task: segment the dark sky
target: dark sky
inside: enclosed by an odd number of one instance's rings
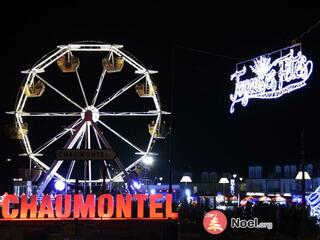
[[[160,152],[159,161],[156,165],[156,172],[166,174],[168,168],[167,159],[172,158],[176,171],[227,171],[245,174],[248,164],[262,164],[267,165],[299,162],[299,133],[303,128],[305,132],[306,157],[308,161],[318,162],[320,157],[319,142],[320,129],[319,124],[320,120],[318,95],[320,88],[319,75],[320,45],[320,26],[305,34],[301,39],[304,54],[314,62],[314,71],[304,88],[275,100],[250,100],[248,106],[244,108],[238,105],[234,114],[229,113],[230,104],[229,95],[233,90],[233,84],[230,80],[230,76],[235,70],[235,64],[239,61],[249,59],[290,45],[295,38],[299,36],[320,19],[318,8],[308,5],[282,5],[269,3],[237,6],[227,3],[223,6],[213,6],[196,1],[191,4],[165,3],[127,4],[122,1],[117,4],[111,4],[107,2],[93,3],[49,3],[37,10],[34,6],[9,6],[1,10],[10,14],[1,18],[2,62],[1,125],[8,123],[11,119],[3,113],[14,108],[16,95],[23,78],[19,71],[29,68],[42,56],[60,44],[84,40],[95,40],[121,44],[149,68],[159,70],[157,78],[164,110],[172,111],[172,135],[162,142],[158,142],[157,148]],[[21,162],[16,153],[22,150],[18,142],[6,139],[1,132],[1,166],[7,157],[17,158]],[[9,173],[2,167],[2,177]],[[179,178],[179,172],[174,177]]]

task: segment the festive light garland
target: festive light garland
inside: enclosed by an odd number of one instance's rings
[[[234,113],[234,107],[236,103],[241,102],[242,106],[247,106],[249,99],[255,98],[266,99],[270,99],[277,98],[285,94],[300,88],[306,85],[306,81],[311,75],[313,68],[313,64],[311,60],[307,60],[306,56],[302,54],[301,46],[298,44],[285,49],[290,49],[288,54],[282,56],[284,49],[277,51],[281,53],[280,57],[272,61],[271,57],[269,57],[272,53],[247,61],[243,64],[242,69],[238,71],[238,69],[231,76],[231,81],[235,80],[235,90],[233,94],[230,94],[230,99],[232,102],[230,109],[230,113]],[[253,61],[253,65],[248,65],[254,77],[241,79],[247,74],[247,66],[245,63]],[[300,46],[300,50],[294,56],[294,49],[298,46]]]
[[[309,204],[310,208],[310,212],[311,216],[316,216],[319,221],[320,219],[320,188],[319,186],[316,190],[307,197],[307,203]]]

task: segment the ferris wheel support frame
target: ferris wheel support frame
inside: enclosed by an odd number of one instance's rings
[[[64,149],[71,149],[78,141],[78,144],[77,148],[79,148],[81,144],[84,135],[86,136],[91,136],[87,133],[90,133],[90,124],[94,128],[95,132],[99,137],[106,148],[106,149],[110,149],[111,147],[109,143],[99,128],[92,120],[88,120],[84,119],[78,126],[74,135],[72,135],[68,142],[65,144]],[[44,176],[41,182],[37,191],[37,195],[40,196],[43,192],[48,184],[52,179],[64,161],[65,160],[55,160],[48,171]],[[122,163],[116,155],[114,160],[121,172],[125,177],[126,181],[131,184],[131,179],[127,171],[128,169],[125,168]],[[72,160],[71,162],[72,168],[69,168],[66,180],[67,183],[68,177],[70,177],[75,162]],[[90,193],[92,189],[92,181],[89,169],[89,182],[88,180],[89,188]],[[91,149],[90,137],[88,137],[87,144],[86,142],[87,149]],[[91,169],[91,160],[88,160],[88,165]],[[84,179],[84,190],[86,187],[86,179]]]

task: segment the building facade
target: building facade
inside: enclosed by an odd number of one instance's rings
[[[248,177],[246,180],[246,192],[261,192],[269,194],[275,194],[279,193],[282,194],[286,193],[297,194],[301,194],[302,188],[302,181],[297,179],[296,178],[299,169],[301,169],[301,166],[292,164],[293,165],[276,165],[273,170],[267,171],[268,170],[262,171],[264,170],[262,166],[250,166],[248,169]],[[316,166],[313,164],[309,163],[305,165],[305,171],[309,174],[311,179],[305,179],[305,187],[306,193],[310,193],[314,191],[320,184],[320,166]]]

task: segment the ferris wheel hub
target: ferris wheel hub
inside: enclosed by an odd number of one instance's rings
[[[83,120],[96,122],[98,121],[100,116],[99,111],[96,107],[92,106],[89,106],[87,107],[82,111],[81,116]]]

